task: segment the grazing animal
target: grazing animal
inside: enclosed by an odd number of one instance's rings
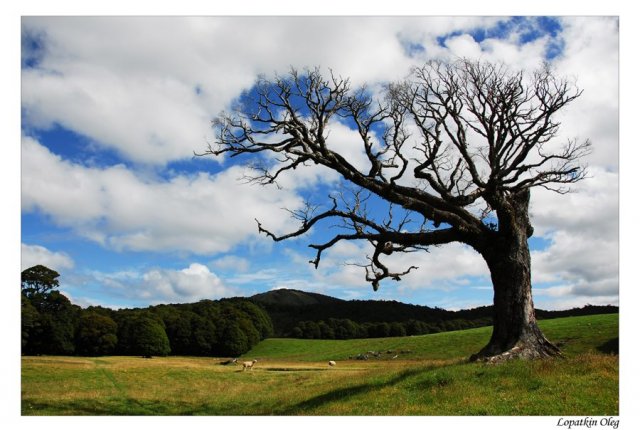
[[[336,362],[332,360],[328,362],[328,365],[331,366],[335,366],[336,364]]]
[[[243,371],[248,370],[246,369],[252,370],[254,365],[257,361],[255,358],[254,360],[250,361],[246,361],[242,363],[243,367]]]

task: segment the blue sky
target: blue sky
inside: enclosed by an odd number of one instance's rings
[[[531,212],[536,234],[531,240],[535,304],[544,309],[560,309],[587,304],[618,304],[618,23],[616,18],[369,17],[172,18],[26,17],[22,21],[22,87],[21,232],[23,268],[42,263],[61,272],[61,289],[76,304],[127,307],[249,295],[285,286],[345,298],[396,300],[453,309],[491,304],[492,294],[487,270],[480,256],[462,245],[449,245],[406,257],[401,263],[420,267],[402,282],[386,282],[376,294],[364,279],[363,269],[343,263],[361,262],[366,249],[358,243],[341,244],[327,253],[317,271],[308,263],[315,255],[307,245],[327,237],[327,229],[315,229],[309,236],[277,244],[258,234],[254,217],[276,232],[291,230],[292,222],[283,208],[298,208],[307,197],[321,202],[339,186],[336,176],[318,168],[300,169],[282,179],[282,189],[242,184],[243,160],[192,158],[213,139],[209,121],[252,86],[258,74],[284,73],[291,67],[318,66],[351,78],[354,86],[366,82],[374,87],[406,76],[411,67],[432,59],[482,58],[531,71],[546,60],[584,89],[584,95],[563,113],[560,138],[590,138],[595,148],[588,160],[592,177],[575,186],[575,192],[564,197],[539,189],[533,195]],[[336,122],[329,138],[355,164],[364,157],[354,131]]]

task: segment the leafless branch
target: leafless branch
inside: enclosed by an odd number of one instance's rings
[[[253,156],[254,162],[261,153],[276,155],[255,164],[253,174],[245,179],[261,185],[278,184],[279,177],[308,164],[322,165],[340,174],[344,181],[361,191],[331,198],[332,207],[323,211],[312,205],[289,213],[300,225],[297,230],[278,236],[258,223],[258,231],[278,241],[306,234],[315,224],[331,219],[342,230],[324,243],[309,245],[317,251],[312,263],[317,267],[325,250],[344,240],[366,240],[375,248],[366,269],[366,277],[376,288],[383,278],[399,279],[415,268],[399,271],[389,270],[379,259],[388,252],[406,252],[456,240],[477,248],[509,227],[516,206],[528,203],[529,189],[541,186],[561,193],[569,191],[568,186],[586,177],[586,167],[578,161],[590,152],[590,143],[570,140],[563,147],[554,143],[561,123],[556,120],[556,113],[582,94],[569,81],[555,77],[547,64],[531,76],[512,71],[505,65],[462,60],[453,63],[431,62],[414,70],[409,80],[389,85],[383,98],[376,98],[366,86],[352,90],[349,80],[330,72],[326,79],[318,68],[299,72],[295,70],[271,80],[260,78],[251,93],[247,93],[233,112],[221,114],[213,123],[217,139],[201,155]],[[368,165],[362,172],[327,141],[332,120],[348,124],[357,132]],[[365,192],[390,203],[385,220],[367,213]],[[488,214],[496,214],[498,223],[485,223]],[[483,204],[487,206],[478,215],[477,206]],[[419,226],[413,219],[423,220]]]

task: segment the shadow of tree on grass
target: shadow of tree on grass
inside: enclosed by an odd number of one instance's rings
[[[398,375],[387,380],[377,383],[369,383],[337,389],[317,396],[288,407],[283,410],[273,412],[274,415],[293,415],[311,411],[327,403],[338,402],[350,397],[362,394],[367,394],[399,383],[410,377],[422,374],[431,368],[420,367],[403,371]]]
[[[597,347],[596,349],[600,352],[607,354],[619,355],[619,338],[617,337],[611,339],[603,344]]]

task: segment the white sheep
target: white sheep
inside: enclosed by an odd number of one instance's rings
[[[242,363],[243,367],[243,371],[248,370],[246,369],[252,370],[254,365],[258,360],[255,359],[251,361],[246,361]]]
[[[331,366],[335,366],[336,364],[336,362],[332,360],[328,362],[328,365]]]

